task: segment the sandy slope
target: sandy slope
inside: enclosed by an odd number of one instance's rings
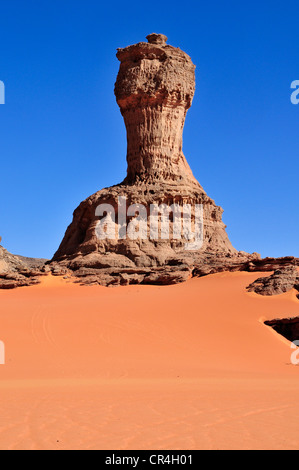
[[[299,303],[294,292],[269,298],[246,292],[244,287],[258,277],[259,273],[222,273],[167,287],[135,286],[113,288],[81,287],[53,277],[44,278],[41,285],[12,291],[0,291],[0,339],[6,343],[6,365],[0,365],[0,449],[156,449],[299,448],[298,398],[299,388],[299,368],[290,364],[290,344],[261,322],[265,319],[299,315]]]

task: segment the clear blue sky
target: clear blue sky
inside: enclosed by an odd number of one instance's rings
[[[195,175],[211,198],[225,209],[223,219],[227,225],[229,237],[236,248],[269,256],[299,255],[299,107],[290,103],[290,83],[299,78],[299,0],[225,1],[124,1],[104,2],[97,0],[10,0],[1,2],[0,37],[0,79],[6,84],[6,104],[0,106],[0,145],[1,167],[0,204],[0,234],[3,238],[3,245],[12,252],[29,256],[50,258],[56,250],[72,217],[72,212],[82,200],[102,188],[120,182],[126,174],[126,140],[124,124],[114,97],[113,91],[119,63],[115,56],[116,48],[142,41],[151,31],[168,35],[168,43],[181,48],[189,54],[196,65],[196,92],[192,108],[188,113],[184,134],[184,152]]]

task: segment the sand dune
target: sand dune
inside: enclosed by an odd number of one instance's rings
[[[294,291],[274,297],[263,297],[245,291],[245,287],[262,273],[220,273],[173,286],[133,286],[112,288],[96,287],[81,287],[53,277],[44,278],[41,285],[10,291],[0,291],[0,338],[5,344],[6,364],[0,366],[0,449],[254,449],[299,448],[299,426],[297,422],[299,369],[290,363],[290,343],[262,323],[266,319],[299,315],[299,304]]]

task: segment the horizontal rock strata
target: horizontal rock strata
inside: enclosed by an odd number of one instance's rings
[[[254,292],[258,294],[266,296],[277,295],[287,292],[294,288],[299,291],[299,272],[297,267],[294,263],[294,265],[285,266],[275,270],[273,274],[268,277],[263,277],[259,278],[249,285],[246,289],[250,292]],[[297,260],[293,259],[293,260],[297,265]],[[278,264],[276,260],[276,265]]]
[[[47,268],[43,268],[46,260],[29,258],[13,255],[1,246],[0,247],[0,289],[10,289],[38,284],[40,281],[40,276],[46,273]]]

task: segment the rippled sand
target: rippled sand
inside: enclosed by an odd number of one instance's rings
[[[41,285],[12,291],[0,291],[0,340],[4,341],[6,350],[6,364],[0,366],[0,449],[257,449],[299,448],[298,404],[299,368],[290,363],[291,344],[262,323],[266,319],[299,315],[299,303],[294,292],[268,298],[245,292],[245,286],[261,275],[257,273],[220,273],[169,287],[137,286],[110,288],[77,286],[59,278],[45,277]]]

